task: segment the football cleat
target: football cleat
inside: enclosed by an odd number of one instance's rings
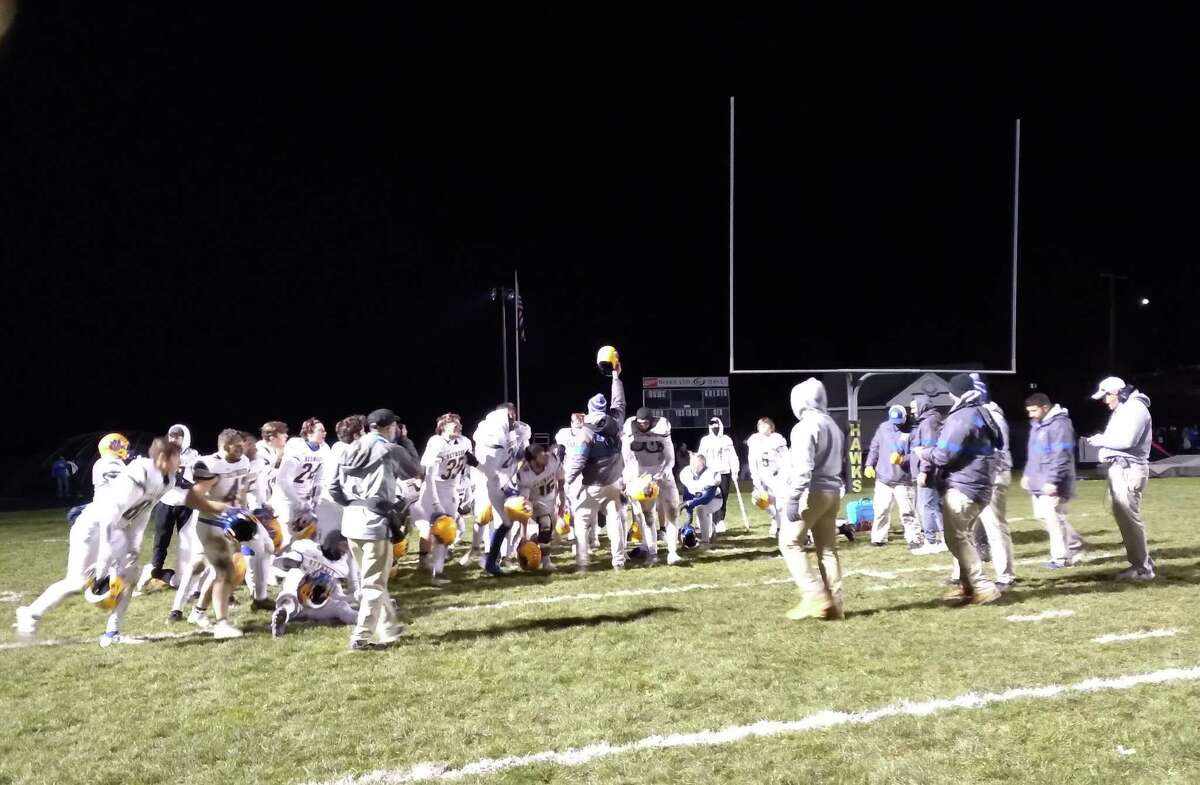
[[[118,603],[120,595],[125,585],[124,578],[118,575],[91,582],[84,591],[84,597],[87,602],[105,611],[112,611]]]
[[[146,639],[129,636],[126,636],[116,632],[106,633],[99,638],[99,644],[103,649],[115,644],[128,645],[137,645],[146,643]]]
[[[289,615],[285,608],[276,608],[272,615],[270,622],[270,630],[273,638],[277,638],[285,634]]]
[[[212,627],[212,634],[215,639],[226,639],[239,638],[243,636],[243,631],[235,627],[228,620],[220,620]]]
[[[130,442],[123,434],[116,432],[112,432],[102,437],[98,445],[98,450],[102,458],[116,458],[122,460],[127,460],[129,453]]]
[[[518,547],[518,559],[521,569],[527,571],[535,571],[540,569],[542,561],[542,555],[540,546],[535,542],[527,540]]]
[[[232,533],[239,542],[246,542],[252,540],[257,533],[258,527],[258,520],[245,508],[230,507],[217,518],[224,530]]]
[[[318,527],[316,517],[310,513],[304,512],[296,515],[289,523],[289,528],[291,532],[293,540],[307,539],[311,539],[315,537]]]
[[[446,546],[452,545],[456,540],[458,533],[457,526],[454,520],[448,515],[443,514],[437,516],[432,522],[430,526],[430,535]]]
[[[754,505],[760,509],[765,510],[770,506],[770,498],[769,494],[761,490],[755,490],[752,494],[752,501]]]
[[[643,474],[628,484],[627,491],[630,497],[636,501],[641,502],[650,502],[656,500],[659,494],[659,485],[647,474]]]
[[[520,522],[528,521],[532,516],[532,509],[524,496],[511,496],[504,503],[504,507],[505,511],[513,521]]]
[[[597,367],[602,375],[607,376],[611,376],[615,368],[619,366],[619,356],[617,351],[614,346],[607,345],[600,348],[597,353],[596,358]]]

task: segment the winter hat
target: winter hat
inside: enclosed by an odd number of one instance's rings
[[[597,394],[588,401],[588,412],[592,414],[605,414],[608,410],[608,403],[606,397],[602,394]]]
[[[964,373],[953,376],[949,383],[949,393],[956,398],[962,398],[966,393],[976,389],[975,382],[970,375]]]
[[[888,410],[888,418],[889,422],[898,425],[904,422],[907,417],[907,412],[904,407],[897,405],[893,405]]]

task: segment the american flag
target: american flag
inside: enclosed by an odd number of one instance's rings
[[[523,343],[526,339],[525,324],[525,312],[522,298],[518,294],[515,298],[516,319],[518,336]]]

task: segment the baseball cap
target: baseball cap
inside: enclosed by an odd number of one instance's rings
[[[1110,376],[1101,381],[1097,391],[1091,397],[1096,400],[1103,398],[1106,394],[1118,392],[1125,388],[1126,384],[1120,377]]]
[[[391,409],[378,409],[373,411],[368,415],[367,420],[368,427],[386,427],[397,422],[397,416]]]

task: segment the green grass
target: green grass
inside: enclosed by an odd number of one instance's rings
[[[823,710],[860,711],[890,704],[1200,665],[1198,591],[1200,480],[1172,479],[1151,482],[1144,505],[1161,579],[1152,585],[1118,584],[1107,579],[1126,565],[1115,525],[1102,509],[1102,484],[1084,482],[1071,516],[1094,550],[1112,554],[1066,572],[1021,564],[1017,589],[1001,605],[953,610],[940,602],[942,572],[900,572],[891,580],[853,576],[846,579],[848,619],[841,623],[787,622],[782,614],[798,600],[792,585],[764,583],[788,577],[767,535],[765,516],[753,509],[753,530],[744,533],[734,507],[725,546],[698,557],[690,567],[486,580],[476,568],[450,571],[457,583],[439,591],[406,573],[392,585],[411,630],[403,645],[385,653],[349,654],[346,628],[300,625],[276,642],[266,631],[267,614],[239,607],[234,617],[248,637],[227,643],[199,637],[102,650],[95,643],[104,617],[78,600],[68,600],[43,621],[40,638],[84,641],[77,645],[0,649],[0,783],[295,783],[434,762],[454,767],[476,760],[771,720],[796,720]],[[956,783],[1200,782],[1200,683],[1188,682],[992,706],[704,747],[625,753],[575,767],[542,764],[511,769],[485,778],[501,783]],[[0,592],[19,592],[26,603],[63,570],[67,531],[59,511],[0,515]],[[843,568],[887,571],[949,563],[949,555],[913,557],[895,539],[891,547],[843,546]],[[714,583],[717,589],[453,612],[449,607],[569,594]],[[1014,486],[1010,506],[1018,559],[1047,558],[1046,538],[1032,518],[1028,497]],[[125,624],[129,633],[167,632],[168,595],[135,598]],[[1179,627],[1180,636],[1100,646],[1090,641],[1099,634]],[[1005,616],[1071,608],[1077,615],[1036,624],[1010,624]],[[12,643],[12,603],[3,603],[0,644]]]

